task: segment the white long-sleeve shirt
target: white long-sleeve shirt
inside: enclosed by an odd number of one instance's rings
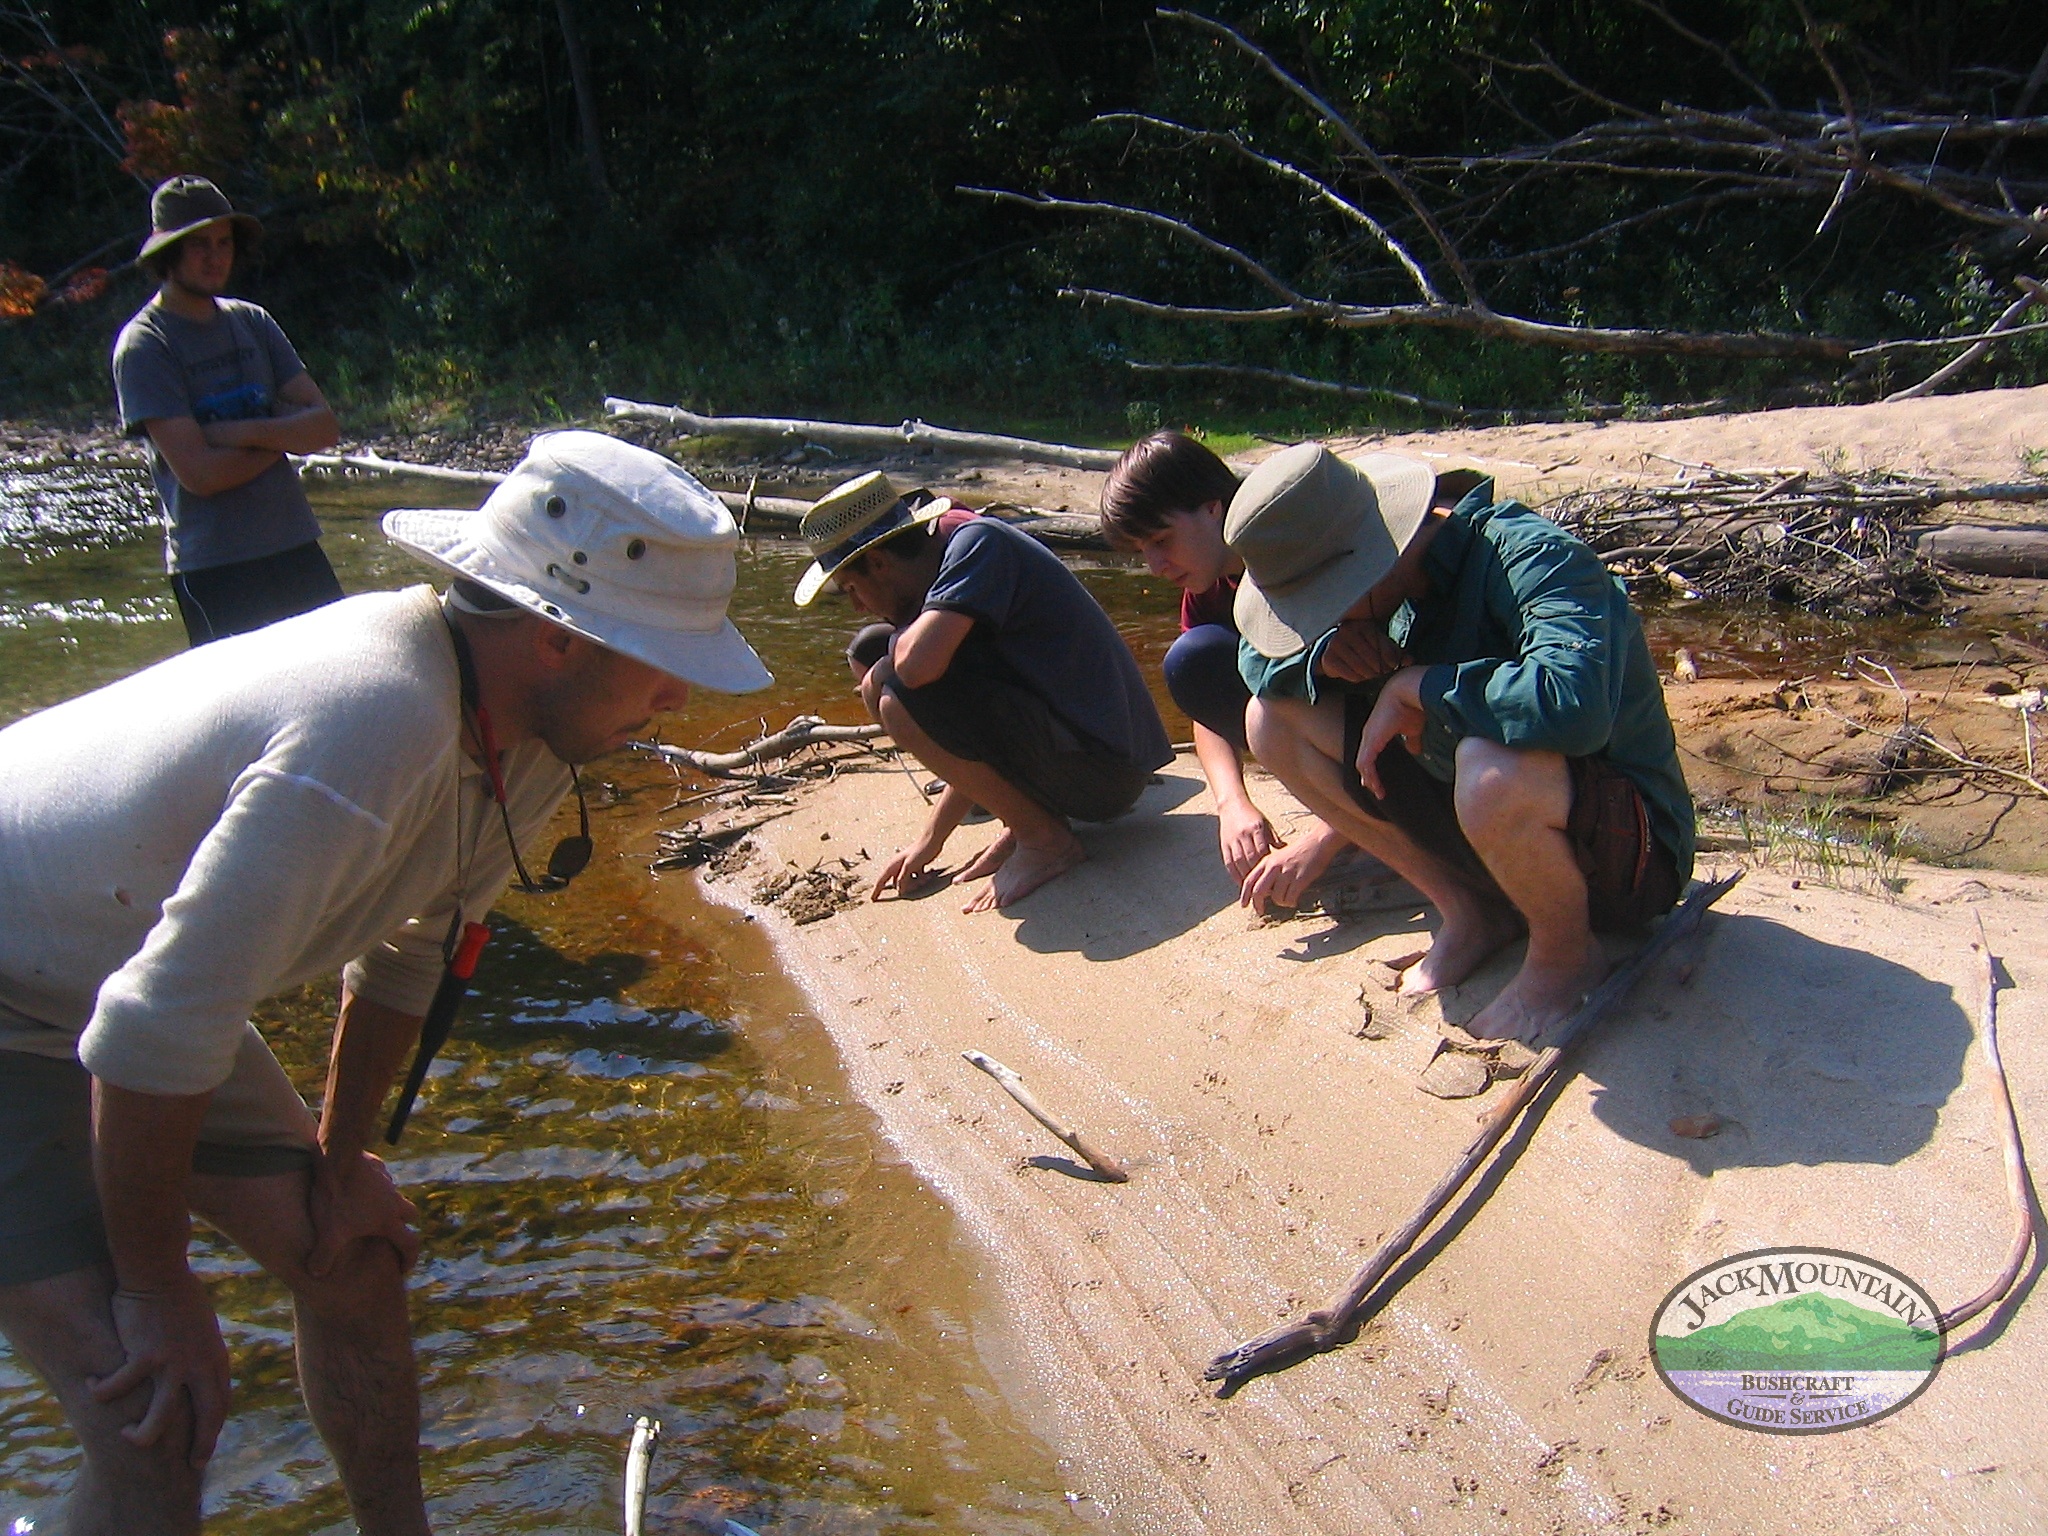
[[[423,1013],[441,974],[441,944],[458,900],[470,921],[483,915],[511,877],[510,849],[482,770],[460,750],[459,672],[439,601],[429,587],[348,599],[269,627],[192,650],[0,730],[0,1048],[78,1057],[95,1076],[133,1091],[190,1095],[219,1087],[232,1072],[251,1008],[266,996],[340,970],[361,996],[411,1013]],[[514,830],[523,847],[541,831],[568,788],[568,769],[536,740],[507,751],[502,764]]]

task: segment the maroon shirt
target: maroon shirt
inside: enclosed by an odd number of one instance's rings
[[[1236,634],[1238,630],[1233,607],[1235,594],[1242,579],[1241,575],[1224,575],[1215,585],[1201,592],[1183,591],[1180,612],[1180,627],[1183,633],[1201,625],[1217,624]]]

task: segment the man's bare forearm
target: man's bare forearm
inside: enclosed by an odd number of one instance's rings
[[[209,423],[203,430],[208,442],[216,448],[264,449],[276,453],[315,454],[333,446],[339,439],[338,423],[331,409],[323,403],[275,416]]]
[[[94,1083],[94,1165],[104,1222],[119,1287],[132,1293],[164,1293],[188,1279],[186,1253],[190,1235],[188,1188],[193,1152],[211,1095],[159,1095],[133,1091],[96,1079]]]
[[[376,1133],[377,1120],[387,1094],[420,1035],[422,1018],[366,999],[345,989],[337,1019],[319,1131],[322,1152],[331,1160],[345,1161],[368,1149]]]

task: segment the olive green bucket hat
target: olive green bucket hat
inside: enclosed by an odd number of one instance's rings
[[[157,187],[151,203],[152,232],[138,252],[137,260],[142,262],[166,247],[208,225],[224,219],[232,220],[239,237],[248,244],[262,237],[264,227],[253,216],[235,211],[227,197],[207,178],[183,175],[168,179]]]
[[[1436,484],[1435,470],[1426,462],[1391,453],[1372,453],[1352,463],[1311,442],[1289,447],[1255,467],[1235,495],[1225,518],[1224,542],[1244,560],[1246,572],[1234,598],[1234,614],[1242,636],[1263,656],[1283,657],[1305,648],[1337,623],[1346,610],[1387,574],[1417,532],[1429,510]]]

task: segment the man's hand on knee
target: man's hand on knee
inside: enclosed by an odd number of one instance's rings
[[[152,1394],[141,1420],[122,1429],[122,1437],[138,1447],[154,1446],[188,1406],[191,1415],[189,1461],[194,1468],[203,1467],[212,1457],[227,1410],[231,1386],[228,1358],[211,1300],[203,1284],[188,1272],[162,1290],[149,1292],[115,1291],[111,1304],[114,1326],[126,1358],[121,1368],[90,1383],[92,1394],[100,1403],[112,1403],[147,1384]]]
[[[380,1239],[396,1250],[402,1269],[410,1270],[421,1248],[417,1208],[398,1191],[384,1162],[366,1151],[346,1156],[322,1156],[317,1162],[307,1202],[315,1239],[305,1261],[307,1272],[317,1279],[326,1277],[351,1245],[366,1239]]]

